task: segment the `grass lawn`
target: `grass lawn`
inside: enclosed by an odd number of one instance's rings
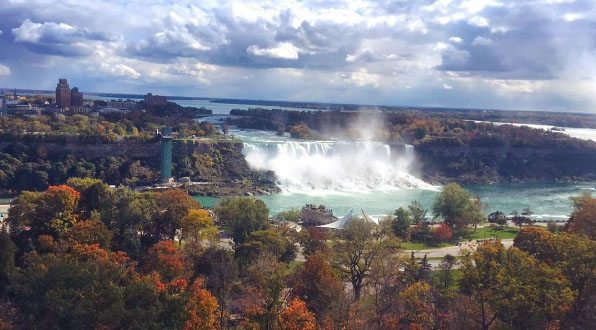
[[[408,250],[422,250],[439,248],[449,246],[454,244],[447,243],[439,244],[426,243],[416,242],[402,242],[401,245],[401,249]]]
[[[478,239],[487,239],[495,237],[503,239],[514,239],[519,231],[519,229],[515,227],[506,227],[502,229],[498,227],[487,226],[487,227],[478,228],[474,233],[472,228],[467,236],[463,238]]]

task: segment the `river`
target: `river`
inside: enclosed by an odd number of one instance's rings
[[[416,160],[408,146],[398,151],[392,150],[386,145],[378,142],[318,141],[295,140],[289,137],[279,137],[270,132],[250,130],[233,130],[232,134],[244,141],[244,152],[249,163],[253,168],[273,170],[278,176],[281,193],[258,197],[269,206],[271,214],[309,204],[322,204],[333,210],[336,215],[342,215],[352,210],[373,215],[391,214],[397,207],[406,207],[412,200],[417,200],[428,209],[441,188],[425,183],[416,176]],[[529,208],[534,212],[534,218],[538,220],[552,219],[565,220],[572,210],[571,197],[595,190],[596,182],[577,182],[573,183],[511,183],[465,186],[474,194],[480,196],[486,213],[498,210],[507,214]],[[218,199],[209,197],[196,197],[202,204],[209,207],[214,205]]]

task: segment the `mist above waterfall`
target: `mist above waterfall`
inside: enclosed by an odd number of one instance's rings
[[[278,179],[278,184],[283,191],[315,195],[396,190],[407,187],[432,189],[432,186],[419,179],[411,173],[415,161],[413,146],[397,144],[393,147],[383,142],[372,141],[378,132],[376,123],[370,120],[360,126],[361,130],[359,141],[351,141],[340,139],[313,141],[292,139],[288,137],[279,137],[270,132],[257,131],[249,132],[235,132],[234,134],[243,140],[245,157],[250,166],[256,169],[274,171]]]

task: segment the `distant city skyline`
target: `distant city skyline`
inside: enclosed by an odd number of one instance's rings
[[[481,0],[367,1],[317,0],[171,2],[131,0],[126,2],[102,0],[89,3],[69,0],[48,4],[42,0],[6,0],[0,7],[0,86],[6,88],[51,90],[62,76],[86,92],[144,94],[148,92],[162,95],[389,105],[567,111],[596,113],[596,4],[590,0],[498,1]]]

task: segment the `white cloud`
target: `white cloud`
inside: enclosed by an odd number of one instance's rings
[[[283,42],[278,44],[274,47],[268,48],[260,48],[255,45],[249,46],[246,50],[247,53],[254,56],[259,56],[272,58],[293,60],[297,60],[299,57],[299,49],[291,43],[287,42]]]
[[[98,69],[103,73],[108,75],[119,76],[124,76],[130,78],[136,79],[142,76],[138,71],[131,67],[127,65],[123,64],[114,64],[102,63]]]
[[[489,21],[487,18],[480,16],[474,16],[468,20],[468,24],[469,23],[472,25],[480,27],[485,27],[489,26]]]
[[[0,76],[7,76],[11,74],[11,71],[9,67],[5,65],[1,64],[0,65]]]
[[[443,83],[442,85],[443,89],[449,90],[453,89],[453,86],[446,83]]]
[[[485,46],[492,45],[493,41],[489,38],[484,37],[480,36],[478,36],[472,41],[472,45],[479,46]]]
[[[585,14],[581,13],[568,13],[563,15],[563,19],[568,22],[571,22],[583,19],[585,18]]]
[[[456,44],[461,44],[463,41],[463,39],[457,36],[453,36],[455,37],[450,37],[448,40],[453,43]]]
[[[349,79],[353,82],[352,83],[359,87],[364,87],[368,86],[373,87],[378,87],[380,78],[378,75],[374,74],[368,73],[366,69],[360,69],[360,70],[353,72],[349,75]]]

